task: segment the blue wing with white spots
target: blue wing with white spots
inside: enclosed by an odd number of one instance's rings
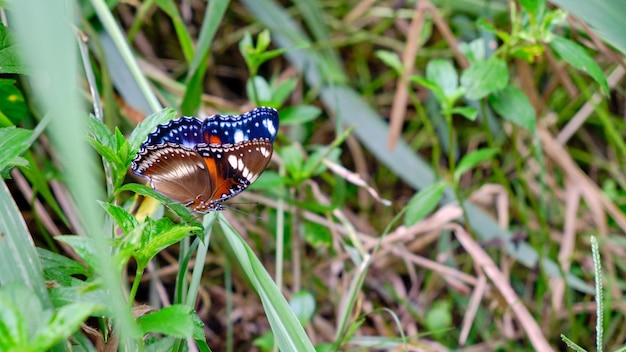
[[[279,125],[279,118],[277,110],[267,107],[259,107],[249,112],[239,115],[215,115],[208,118],[204,121],[203,126],[204,142],[208,144],[235,144],[256,139],[267,139],[271,142],[275,140]]]
[[[204,142],[202,130],[203,122],[195,117],[182,117],[165,124],[159,125],[155,131],[148,135],[147,140],[142,145],[142,149],[150,145],[156,145],[168,143],[178,144],[186,147],[193,148],[197,145]]]

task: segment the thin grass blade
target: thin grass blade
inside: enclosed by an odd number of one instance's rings
[[[220,213],[218,219],[224,234],[226,242],[230,247],[243,271],[254,287],[260,297],[273,332],[277,340],[280,350],[285,351],[315,351],[303,328],[284,297],[266,270],[247,244],[234,230]]]

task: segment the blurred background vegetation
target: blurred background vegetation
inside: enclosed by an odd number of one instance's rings
[[[593,1],[325,1],[223,0],[65,1],[0,0],[0,169],[4,179],[0,196],[0,329],[0,350],[203,350],[226,351],[313,350],[502,351],[565,350],[562,334],[585,349],[619,349],[626,341],[623,304],[626,215],[624,64],[626,3],[618,0]],[[219,214],[194,214],[160,196],[127,170],[141,143],[156,125],[183,115],[238,114],[262,105],[278,108],[282,120],[272,163],[260,179]],[[598,239],[599,257],[592,256],[592,235]]]

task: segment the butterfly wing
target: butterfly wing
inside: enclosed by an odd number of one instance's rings
[[[214,115],[204,120],[202,128],[204,143],[209,144],[234,144],[257,139],[267,139],[271,142],[275,140],[279,125],[279,116],[277,110],[269,107],[260,107],[240,115]]]
[[[142,144],[142,148],[152,145],[156,145],[170,143],[181,145],[188,148],[193,148],[198,144],[203,142],[203,135],[202,131],[203,127],[203,122],[195,117],[181,117],[164,124],[158,125],[156,130],[148,135],[146,141]]]
[[[132,169],[135,173],[148,179],[150,186],[160,193],[182,204],[195,208],[204,206],[201,195],[207,195],[212,193],[211,180],[203,158],[193,149],[170,143],[147,146],[140,151],[132,163]]]
[[[254,139],[256,140],[247,141],[236,144],[216,145],[211,145],[198,147],[198,153],[203,157],[210,175],[212,188],[211,201],[219,203],[235,196],[244,190],[259,177],[266,167],[270,160],[273,150],[272,142],[266,139]]]

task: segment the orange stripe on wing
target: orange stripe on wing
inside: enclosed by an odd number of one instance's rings
[[[217,187],[213,190],[213,197],[218,199],[227,196],[235,196],[231,191],[238,190],[240,191],[235,193],[236,194],[242,191],[241,187],[236,187],[240,184],[231,178],[225,179],[221,178],[219,182]]]
[[[232,178],[225,178],[223,173],[222,166],[216,163],[222,159],[217,159],[204,157],[203,159],[207,167],[207,170],[210,176],[212,189],[210,195],[206,195],[208,199],[219,199],[225,196],[228,196],[232,194],[231,189],[235,188],[239,183]]]
[[[222,144],[221,140],[217,135],[213,135],[213,134],[209,136],[207,142],[209,144]],[[205,138],[206,140],[206,135]]]
[[[209,177],[211,180],[211,187],[213,188],[217,187],[217,186],[220,182],[219,178],[220,178],[217,167],[216,160],[212,158],[203,157],[204,163],[206,164],[208,175],[209,173]],[[207,195],[210,196],[212,195]]]

